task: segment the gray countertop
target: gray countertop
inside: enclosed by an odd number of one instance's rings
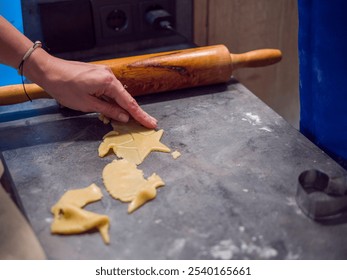
[[[172,149],[180,151],[182,156],[176,160],[166,153],[152,153],[139,167],[148,176],[155,172],[165,181],[166,185],[158,190],[157,198],[131,214],[127,214],[127,205],[111,198],[103,186],[101,175],[104,166],[116,157],[99,158],[97,150],[103,136],[112,128],[99,122],[96,114],[80,114],[58,107],[53,100],[36,101],[32,104],[1,107],[0,112],[0,147],[26,214],[49,259],[316,259],[347,259],[347,224],[326,225],[315,222],[306,217],[297,206],[295,199],[298,175],[304,170],[314,168],[319,169],[332,176],[344,174],[344,170],[238,82],[233,80],[228,84],[176,91],[138,98],[143,108],[159,120],[159,128],[166,130],[161,141]],[[66,190],[86,187],[95,182],[102,190],[104,196],[101,201],[88,205],[85,209],[110,216],[110,244],[105,246],[98,232],[69,236],[52,235],[49,230],[53,217],[49,210]]]

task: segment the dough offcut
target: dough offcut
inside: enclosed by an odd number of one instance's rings
[[[102,175],[105,187],[113,198],[126,202],[131,202],[128,207],[128,213],[131,213],[150,200],[156,197],[156,188],[164,185],[164,183],[160,177],[154,173],[146,180],[143,176],[143,171],[136,168],[136,164],[124,160],[115,160],[104,167]]]
[[[102,198],[102,194],[100,188],[94,184],[92,184],[86,188],[67,191],[51,209],[51,211],[54,215],[54,219],[51,226],[51,232],[57,234],[74,234],[81,233],[97,228],[102,236],[104,243],[109,244],[110,240],[108,232],[109,226],[109,216],[97,214],[83,209],[81,208],[92,202],[98,201]]]

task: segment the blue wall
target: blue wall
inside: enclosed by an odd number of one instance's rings
[[[347,0],[331,0],[327,1],[307,0],[299,0],[299,43],[300,77],[301,121],[300,126],[301,132],[305,135],[345,167],[347,168],[347,74],[346,70],[347,60],[346,54],[347,48]]]
[[[19,30],[23,32],[22,12],[21,9],[21,0],[0,0],[0,14],[4,17],[11,23]],[[15,69],[0,64],[0,86],[12,84],[16,84],[21,83],[20,77]]]

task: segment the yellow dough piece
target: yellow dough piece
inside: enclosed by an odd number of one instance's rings
[[[99,117],[100,122],[101,121],[105,124],[109,124],[110,123],[110,119],[103,115],[104,114],[99,114],[98,119]]]
[[[91,184],[91,185],[85,188],[72,190],[68,190],[51,209],[51,212],[56,215],[60,208],[64,207],[64,205],[68,205],[75,206],[79,208],[81,208],[90,203],[93,202],[100,200],[103,196],[101,191],[99,187],[95,184]]]
[[[108,232],[109,226],[109,220],[108,216],[98,214],[82,209],[81,208],[90,203],[102,199],[102,194],[100,188],[94,184],[93,184],[86,188],[67,191],[51,209],[51,211],[54,215],[54,219],[51,226],[51,232],[57,234],[73,234],[82,233],[90,230],[96,228],[98,229],[105,243],[108,244],[110,240]]]
[[[143,171],[138,169],[135,164],[124,159],[122,160],[115,160],[104,167],[102,175],[105,187],[113,198],[118,199],[124,202],[131,202],[128,207],[128,213],[131,213],[150,200],[156,197],[156,188],[163,186],[165,184],[159,176],[154,173],[146,180],[143,175]]]
[[[51,226],[51,232],[57,234],[76,234],[81,233],[97,228],[99,231],[105,243],[108,244],[110,240],[108,232],[109,226],[109,220],[108,216],[102,215],[97,214],[89,211],[84,210],[75,206],[65,205],[60,209],[59,214],[55,216],[55,218]]]
[[[113,152],[116,154],[118,146],[133,141],[132,135],[128,134],[121,134],[115,131],[110,131],[110,132],[106,134],[103,138],[103,142],[100,144],[99,149],[99,157],[103,157],[107,155],[110,149],[113,149]]]
[[[177,151],[172,152],[171,154],[174,159],[176,159],[181,156],[181,153],[176,150]]]
[[[111,148],[118,158],[123,158],[139,166],[151,151],[170,152],[170,149],[165,145],[160,142],[162,136],[164,131],[162,130],[157,131],[148,129],[133,121],[130,121],[125,124],[112,122],[113,129],[115,130],[108,133],[103,137],[103,141],[99,147],[99,156],[104,157]]]

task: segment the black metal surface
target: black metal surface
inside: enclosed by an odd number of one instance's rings
[[[49,258],[54,259],[281,259],[347,259],[347,224],[325,225],[314,222],[303,214],[296,204],[295,197],[298,177],[303,170],[318,169],[333,177],[341,176],[346,172],[239,83],[233,81],[229,84],[184,90],[149,96],[139,99],[145,110],[159,119],[159,127],[165,130],[162,142],[183,155],[174,161],[170,154],[153,153],[139,166],[147,176],[155,172],[166,182],[166,186],[158,190],[157,198],[130,215],[127,214],[127,205],[112,199],[104,189],[101,177],[102,168],[116,157],[98,158],[97,150],[103,135],[111,129],[100,122],[95,114],[85,115],[71,114],[57,109],[54,105],[35,113],[27,109],[25,117],[13,112],[2,113],[0,118],[6,117],[6,122],[0,123],[0,145],[25,209],[35,231]],[[52,218],[50,208],[66,190],[85,187],[94,182],[102,188],[104,198],[100,201],[87,206],[88,210],[109,215],[111,222],[110,234],[111,244],[106,246],[97,232],[72,236],[50,235],[50,225]]]

